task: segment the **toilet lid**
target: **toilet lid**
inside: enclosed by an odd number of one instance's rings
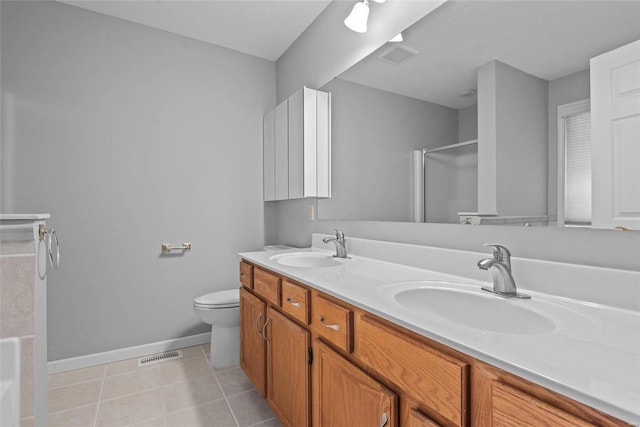
[[[235,307],[239,306],[239,289],[231,289],[227,290],[214,292],[197,297],[194,301],[194,305],[201,306],[213,307],[213,306],[222,308],[227,307]]]

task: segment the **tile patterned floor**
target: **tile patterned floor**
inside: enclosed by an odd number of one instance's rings
[[[280,425],[268,407],[239,367],[224,369],[213,369],[208,362],[208,344],[182,349],[184,358],[138,368],[135,359],[61,373],[49,376],[49,427],[196,427],[200,426],[213,427],[279,427]],[[23,420],[22,427],[31,427],[33,420]]]

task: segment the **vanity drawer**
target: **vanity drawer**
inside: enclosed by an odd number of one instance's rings
[[[469,368],[468,364],[429,347],[424,344],[389,327],[381,321],[367,315],[363,315],[359,318],[355,354],[360,360],[406,392],[430,410],[427,414],[437,419],[443,418],[457,426],[464,426],[468,424],[467,419]]]
[[[252,288],[253,276],[253,266],[241,260],[240,265],[240,280],[241,284],[248,288]]]
[[[270,302],[275,305],[279,305],[280,301],[279,302],[281,278],[256,267],[253,274],[253,288],[255,292]]]
[[[312,301],[312,327],[315,332],[339,348],[348,353],[353,352],[353,311],[329,300],[319,295],[314,295]]]
[[[303,287],[286,280],[282,283],[282,310],[293,317],[305,324],[309,324],[309,309],[310,291]]]

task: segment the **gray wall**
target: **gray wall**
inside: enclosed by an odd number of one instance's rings
[[[583,71],[556,79],[549,82],[548,109],[548,121],[549,125],[548,134],[548,207],[549,217],[557,218],[557,191],[558,131],[557,106],[590,98],[590,74],[588,69]]]
[[[480,67],[478,74],[479,112],[478,175],[478,206],[482,213],[490,213],[494,211],[501,216],[547,215],[547,148],[548,124],[547,120],[548,98],[548,82],[498,61],[492,61]]]
[[[458,110],[458,142],[463,142],[476,139],[478,138],[478,108],[476,104],[472,106]]]
[[[353,8],[354,2],[348,1],[333,1],[326,8],[277,61],[277,98],[279,102],[287,98],[302,86],[319,88],[371,53],[400,32],[406,29],[443,3],[445,0],[414,1],[397,0],[388,0],[382,4],[371,2],[367,33],[356,33],[346,28],[343,22]]]
[[[2,95],[16,97],[12,114],[3,111],[3,126],[14,125],[15,135],[3,139],[3,154],[13,148],[14,190],[11,200],[4,194],[4,208],[17,212],[50,212],[62,246],[61,269],[49,273],[49,360],[55,360],[206,332],[208,328],[192,313],[192,298],[214,290],[237,287],[238,251],[259,249],[263,246],[264,227],[262,193],[262,115],[275,104],[275,63],[55,2],[2,2]],[[183,256],[160,257],[160,243],[192,242],[193,251]]]
[[[457,143],[458,131],[458,112],[454,109],[383,91],[339,79],[335,79],[321,89],[331,92],[332,107],[332,199],[318,199],[317,217],[321,219],[345,219],[399,221],[410,221],[412,214],[412,158],[414,150]],[[440,184],[437,189],[446,192],[453,192],[453,187]]]
[[[547,115],[548,93],[548,82],[503,63],[497,63],[497,102],[496,106],[497,132],[496,138],[497,146],[497,198],[498,214],[503,216],[520,215],[547,215],[547,144],[548,126]]]

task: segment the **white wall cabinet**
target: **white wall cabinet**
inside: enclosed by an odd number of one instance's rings
[[[592,227],[597,228],[610,228],[623,227],[640,231],[640,40],[591,59],[592,174]]]
[[[319,197],[324,198],[331,197],[331,131],[330,124],[331,110],[330,93],[315,90],[303,87],[264,116],[264,201]]]

